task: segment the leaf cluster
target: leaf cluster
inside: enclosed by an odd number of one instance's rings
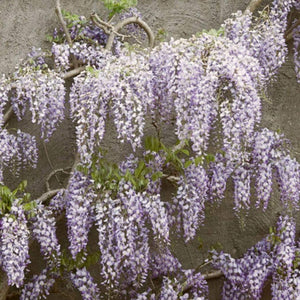
[[[19,184],[17,188],[12,191],[6,186],[4,185],[0,185],[0,214],[3,215],[9,213],[10,213],[12,205],[17,199],[19,203],[21,206],[22,204],[24,210],[30,213],[36,207],[36,203],[34,201],[30,201],[30,195],[29,193],[25,193],[25,190],[27,186],[27,181],[25,180]]]
[[[106,8],[109,10],[109,19],[111,19],[114,15],[119,13],[125,10],[135,6],[137,5],[137,0],[101,0]]]

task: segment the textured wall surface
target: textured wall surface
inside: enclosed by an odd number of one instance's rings
[[[233,201],[229,191],[227,199],[218,207],[207,207],[205,226],[199,229],[199,235],[203,241],[204,246],[201,250],[198,238],[186,245],[181,240],[174,238],[174,250],[178,255],[185,267],[195,267],[206,257],[205,253],[211,245],[220,242],[225,250],[236,256],[242,255],[245,250],[267,234],[269,226],[274,225],[277,214],[281,212],[278,201],[274,200],[266,212],[252,210],[247,219],[247,232],[242,229],[232,211]],[[53,29],[58,23],[54,10],[55,0],[1,0],[0,11],[0,73],[12,73],[19,61],[25,57],[32,47],[49,49],[50,44],[46,42],[46,34],[51,33]],[[239,9],[243,10],[250,1],[242,0],[139,0],[138,7],[145,19],[155,31],[162,27],[167,33],[167,37],[187,37],[203,29],[216,28],[233,12]],[[280,71],[277,80],[269,90],[269,101],[264,102],[264,109],[263,125],[275,130],[279,129],[291,140],[296,157],[300,158],[300,124],[299,120],[300,112],[300,88],[295,81],[292,62],[290,58]],[[40,159],[36,170],[24,171],[20,177],[28,179],[29,189],[33,196],[38,196],[45,191],[45,178],[53,169],[66,168],[72,165],[75,151],[74,136],[74,130],[68,116],[48,143],[44,144],[39,140]],[[98,0],[61,0],[62,8],[77,14],[88,15],[94,11],[104,14],[104,10]],[[126,146],[118,146],[115,133],[112,131],[106,139],[106,148],[112,152],[111,157],[114,161],[126,155]],[[38,137],[40,133],[38,128],[31,123],[29,117],[20,123],[13,117],[9,123],[9,127],[20,128]],[[221,288],[221,280],[210,281],[211,289],[211,299],[219,299]],[[49,299],[71,299],[62,293],[62,285],[58,284],[56,289]],[[70,291],[68,286],[64,286],[65,291],[74,299],[79,295]],[[7,183],[12,186],[20,180],[10,177]],[[166,184],[165,190],[166,198],[172,191]],[[41,266],[36,262],[32,266],[32,270],[38,270]],[[62,227],[59,234],[62,239],[66,235]],[[38,256],[38,248],[32,248],[32,254]]]

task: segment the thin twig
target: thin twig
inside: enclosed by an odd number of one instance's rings
[[[61,9],[60,0],[56,0],[56,8],[55,10],[61,24],[66,37],[66,39],[70,47],[72,47],[73,43],[71,38],[70,33],[68,29],[65,21],[64,20]],[[72,59],[74,67],[77,68],[78,66],[78,62],[75,56],[73,55],[72,54]]]
[[[70,34],[63,17],[61,9],[60,0],[56,0],[56,8],[55,10],[61,24],[66,37],[66,39],[69,45],[72,46],[72,40]]]
[[[247,7],[245,11],[245,12],[248,11],[252,12],[252,13],[257,9],[260,4],[261,4],[262,0],[252,0]]]
[[[55,175],[59,172],[66,173],[64,174],[69,174],[69,172],[67,172],[63,169],[54,169],[48,176],[46,179],[46,187],[47,191],[50,191],[50,186],[49,182],[52,176],[55,176],[58,182],[59,183],[60,183],[57,176]]]
[[[54,174],[58,184],[59,184],[59,180],[57,176],[55,171],[56,171],[50,159],[46,145],[44,141],[42,142],[43,146],[46,156],[47,160],[49,164],[49,165],[53,171],[50,174],[54,172]],[[48,179],[46,182],[47,191],[49,191],[50,190],[49,185]],[[50,181],[50,178],[49,179]]]

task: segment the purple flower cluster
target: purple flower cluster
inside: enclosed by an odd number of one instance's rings
[[[84,64],[92,66],[98,69],[102,68],[105,65],[108,54],[106,50],[105,51],[103,47],[97,45],[97,46],[90,45],[86,43],[82,42],[75,42],[69,50],[70,54],[74,55],[75,58]]]
[[[143,135],[145,123],[145,118],[148,107],[152,100],[152,91],[151,87],[152,77],[153,76],[149,69],[148,63],[145,56],[133,53],[128,53],[124,52],[114,63],[109,65],[109,70],[102,70],[105,72],[112,72],[110,79],[111,101],[111,108],[116,128],[118,133],[118,137],[121,142],[129,141],[134,151],[141,146],[141,138]],[[100,76],[105,75],[101,72]]]
[[[243,257],[238,259],[234,259],[228,254],[222,253],[212,252],[213,265],[221,270],[226,278],[223,288],[223,299],[240,299],[251,296],[251,299],[260,299],[263,288],[267,278],[272,277],[272,287],[271,285],[273,299],[298,299],[300,295],[299,282],[300,280],[299,271],[295,266],[295,260],[299,254],[295,255],[299,249],[295,246],[295,223],[294,219],[288,216],[281,216],[278,221],[276,231],[272,233],[266,238],[259,242],[253,247],[249,249]]]
[[[1,128],[4,124],[2,123],[4,123],[3,119],[4,117],[4,110],[9,100],[8,94],[10,89],[10,86],[6,77],[5,78],[4,74],[0,80],[0,122]]]
[[[161,276],[164,276],[173,275],[178,272],[181,271],[182,267],[181,263],[178,260],[170,251],[169,248],[165,247],[158,252],[157,253],[155,252],[151,253],[151,270],[152,276],[153,278],[157,278]]]
[[[1,159],[0,166],[0,182],[3,182],[3,168],[8,165],[9,162],[13,160],[13,159],[17,154],[18,145],[15,136],[9,134],[7,130],[5,129],[4,129],[0,131],[0,155]]]
[[[14,85],[12,88],[12,95],[11,100],[14,111],[19,119],[23,117],[26,108],[29,104],[29,109],[32,114],[32,122],[37,123],[41,126],[42,136],[46,141],[48,140],[64,117],[64,108],[65,88],[63,79],[55,72],[51,70],[33,70],[29,67],[25,67],[14,74]]]
[[[264,211],[267,208],[271,193],[272,189],[272,170],[274,166],[275,161],[280,158],[283,154],[281,145],[283,137],[276,133],[265,128],[255,134],[253,149],[252,154],[253,161],[255,166],[257,166],[256,171],[256,194],[257,196],[256,207],[259,207],[262,202]]]
[[[96,219],[98,227],[99,237],[99,245],[101,254],[102,274],[105,279],[104,283],[111,287],[115,287],[119,280],[123,273],[126,279],[123,283],[124,287],[131,285],[138,287],[145,281],[149,266],[149,255],[148,230],[145,225],[145,221],[143,217],[142,196],[140,193],[136,193],[131,184],[121,181],[119,185],[119,191],[115,200],[108,195],[97,204],[96,211]]]
[[[16,199],[12,205],[10,213],[4,215],[1,220],[0,227],[0,249],[1,267],[6,273],[8,280],[8,285],[14,285],[19,288],[23,283],[25,274],[25,270],[29,262],[29,247],[28,243],[29,237],[29,231],[27,227],[27,222],[24,211],[21,205],[18,204],[19,199]]]
[[[75,171],[70,179],[68,188],[66,192],[66,213],[68,232],[68,237],[70,242],[69,249],[74,260],[79,252],[86,251],[86,247],[88,242],[88,234],[93,222],[93,205],[92,205],[95,195],[91,187],[91,180],[86,176],[79,171]]]
[[[251,171],[247,168],[240,166],[234,172],[232,177],[234,181],[234,210],[237,212],[241,211],[242,209],[247,210],[250,208],[250,181]]]
[[[279,184],[281,200],[284,206],[289,207],[290,206],[294,208],[298,208],[299,204],[300,188],[300,167],[298,162],[294,159],[287,155],[278,161],[275,166],[277,175],[277,180]]]
[[[51,288],[55,282],[55,277],[58,275],[54,273],[50,273],[49,269],[45,267],[39,275],[34,275],[31,281],[24,285],[24,286],[21,292],[20,299],[21,300],[26,300],[37,299],[46,298],[49,294]]]
[[[93,300],[100,299],[99,290],[91,275],[87,269],[85,268],[81,268],[83,269],[76,269],[76,272],[70,274],[71,279],[74,285],[79,291],[81,293],[82,299],[87,300]]]
[[[70,46],[67,44],[59,44],[53,43],[51,51],[54,57],[55,68],[60,72],[62,72],[68,70],[70,67]]]
[[[54,216],[57,216],[63,212],[63,211],[66,207],[65,189],[61,189],[50,201],[48,206]]]
[[[56,223],[55,219],[52,215],[52,212],[47,208],[42,205],[39,205],[36,210],[36,214],[32,221],[32,229],[33,237],[39,242],[40,246],[41,252],[51,266],[52,265],[59,266],[59,262],[58,257],[61,255],[60,248],[56,235]]]
[[[181,225],[183,230],[183,234],[186,242],[194,237],[199,226],[203,222],[204,218],[204,213],[205,203],[207,199],[208,194],[208,177],[205,170],[203,166],[199,164],[198,166],[192,164],[187,168],[185,170],[185,177],[181,176],[178,184],[177,195],[173,200],[173,204],[177,213],[177,220],[176,224],[179,226]]]
[[[78,76],[74,79],[74,83],[72,86],[70,94],[70,99],[71,115],[76,124],[77,147],[82,163],[89,164],[91,161],[92,154],[99,148],[105,132],[105,124],[107,113],[107,105],[110,97],[109,84],[101,77],[97,78],[88,72],[85,76]]]
[[[180,140],[190,139],[193,143],[192,148],[196,153],[200,155],[207,150],[209,137],[212,125],[217,115],[216,90],[219,84],[218,79],[217,72],[206,72],[206,64],[202,61],[202,56],[207,50],[211,41],[209,37],[203,37],[205,38],[188,41],[193,45],[186,45],[180,41],[185,47],[182,49],[174,43],[179,49],[177,49],[177,58],[176,95],[174,103],[176,114],[176,134]]]
[[[18,130],[17,133],[16,139],[17,147],[16,159],[17,167],[22,166],[29,166],[33,168],[36,168],[38,157],[38,152],[36,142],[36,138],[27,133],[21,132],[23,131]]]
[[[294,56],[294,60],[296,76],[298,83],[300,83],[300,25],[294,29],[293,32],[293,44]],[[300,10],[300,6],[299,4],[299,8]]]

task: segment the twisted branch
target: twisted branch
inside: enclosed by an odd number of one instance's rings
[[[153,33],[151,29],[147,23],[142,20],[138,17],[134,16],[123,20],[116,24],[113,28],[113,30],[109,36],[106,46],[107,51],[108,50],[111,50],[116,34],[117,33],[124,27],[127,25],[132,24],[136,24],[140,26],[146,33],[148,37],[149,45],[150,48],[153,48],[154,44],[154,40],[155,38]]]

